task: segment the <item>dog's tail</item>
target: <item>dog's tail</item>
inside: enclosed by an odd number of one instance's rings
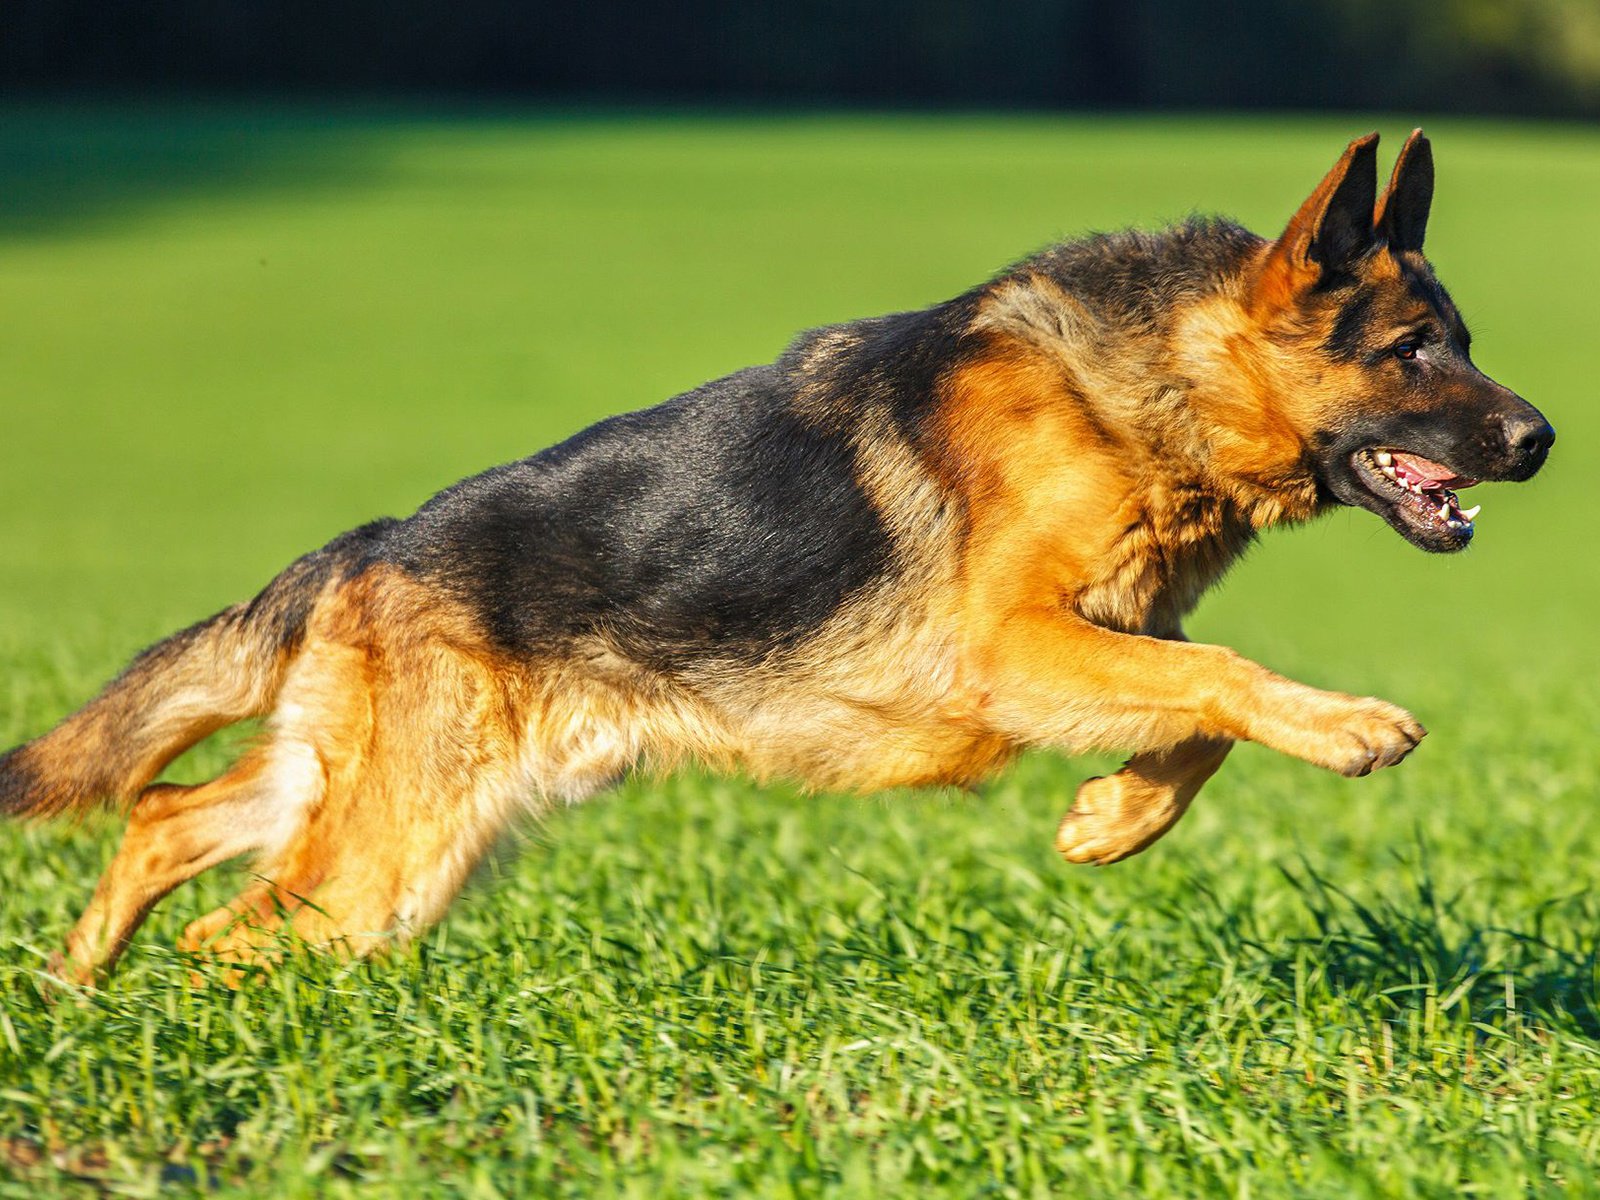
[[[129,804],[179,754],[213,732],[237,721],[269,712],[301,643],[314,606],[332,577],[352,574],[391,522],[380,522],[349,533],[289,566],[252,601],[236,605],[171,636],[141,653],[87,705],[41,737],[0,755],[0,815],[47,816],[86,809],[96,804]]]

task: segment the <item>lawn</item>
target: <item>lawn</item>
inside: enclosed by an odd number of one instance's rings
[[[114,844],[113,824],[0,827],[0,1194],[827,1196],[1600,1196],[1600,922],[1595,603],[1600,565],[1587,532],[1600,448],[1594,381],[1600,133],[1573,128],[1447,121],[1431,126],[1441,171],[1429,251],[1473,327],[1479,364],[1541,406],[1562,433],[1548,471],[1529,486],[1485,488],[1477,544],[1458,558],[1425,557],[1364,512],[1266,538],[1189,627],[1309,682],[1388,697],[1416,711],[1433,735],[1400,769],[1355,782],[1242,746],[1175,832],[1145,855],[1105,870],[1065,866],[1049,847],[1077,781],[1110,763],[1034,754],[975,795],[816,796],[696,773],[636,782],[527,831],[489,864],[444,925],[402,956],[369,966],[305,958],[242,992],[190,986],[173,942],[185,919],[235,891],[238,874],[201,878],[158,909],[109,988],[77,1004],[45,1004],[37,980]],[[1051,239],[1213,209],[1274,230],[1368,119],[717,117],[357,109],[13,106],[0,110],[0,745],[42,732],[148,641],[253,591],[295,555],[376,514],[403,513],[452,480],[779,351],[796,329],[940,300]],[[223,738],[178,765],[185,779],[214,774],[229,750]],[[1391,153],[1408,124],[1383,118]]]

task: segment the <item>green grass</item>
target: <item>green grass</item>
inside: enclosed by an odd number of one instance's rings
[[[1573,128],[1441,123],[1433,257],[1474,327],[1482,365],[1544,407],[1562,433],[1550,470],[1526,488],[1486,488],[1477,546],[1451,560],[1418,555],[1366,513],[1267,538],[1190,627],[1311,682],[1394,698],[1435,731],[1401,769],[1354,783],[1242,746],[1176,832],[1145,855],[1105,871],[1064,866],[1049,843],[1078,778],[1107,765],[1036,754],[976,796],[813,797],[696,774],[639,782],[556,817],[492,862],[442,927],[399,958],[369,967],[306,958],[241,993],[190,987],[172,943],[186,916],[229,896],[238,874],[202,878],[161,906],[106,992],[53,1008],[38,998],[38,970],[87,897],[116,833],[100,823],[0,831],[0,1194],[203,1192],[221,1195],[1484,1196],[1600,1194],[1600,903],[1589,887],[1600,844],[1594,618],[1600,563],[1587,542],[1600,410],[1592,401],[1600,134]],[[1275,229],[1365,120],[686,118],[11,106],[0,127],[0,744],[31,736],[74,707],[141,644],[251,591],[295,555],[374,514],[407,511],[444,483],[777,351],[795,329],[941,299],[1059,235],[1215,209]],[[182,766],[197,778],[225,761],[219,742]]]

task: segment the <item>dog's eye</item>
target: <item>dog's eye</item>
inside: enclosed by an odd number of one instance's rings
[[[1408,361],[1415,360],[1420,349],[1420,344],[1412,340],[1403,340],[1392,346],[1392,351],[1397,358]]]

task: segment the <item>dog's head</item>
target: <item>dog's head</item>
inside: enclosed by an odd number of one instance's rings
[[[1455,493],[1480,481],[1525,481],[1543,466],[1555,433],[1540,411],[1478,370],[1470,358],[1470,337],[1459,313],[1421,252],[1435,182],[1430,144],[1418,129],[1404,145],[1384,194],[1376,196],[1376,133],[1355,141],[1262,256],[1251,282],[1251,302],[1268,342],[1278,409],[1291,425],[1322,500],[1371,509],[1419,548],[1439,552],[1460,550],[1471,540],[1477,507],[1463,509]]]

